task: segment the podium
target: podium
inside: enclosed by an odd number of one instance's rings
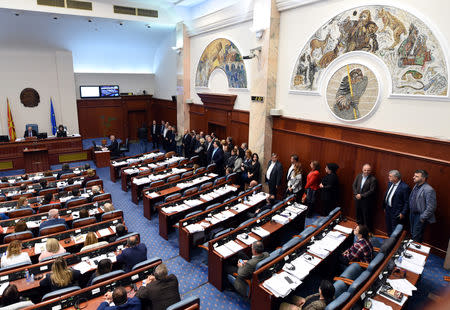
[[[108,167],[110,164],[110,152],[109,150],[105,151],[95,151],[94,149],[94,161],[96,165],[97,168],[106,167]]]
[[[23,154],[25,165],[25,172],[28,173],[35,172],[51,170],[50,169],[48,154],[48,150],[45,148],[37,148],[35,149],[24,149]]]

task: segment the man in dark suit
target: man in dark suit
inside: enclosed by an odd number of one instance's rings
[[[216,139],[213,143],[213,150],[211,154],[211,160],[210,164],[215,163],[216,165],[216,171],[221,177],[224,173],[224,153],[222,149],[220,147],[220,142]]]
[[[180,296],[177,277],[173,274],[168,275],[168,271],[166,265],[162,263],[155,268],[154,274],[148,277],[146,286],[141,286],[137,292],[136,297],[140,298],[145,306],[141,309],[164,310],[181,300]]]
[[[427,183],[428,173],[424,170],[416,170],[413,179],[415,185],[410,195],[409,199],[410,213],[411,231],[412,239],[417,242],[422,242],[425,227],[429,223],[431,224],[436,222],[435,212],[436,208],[436,191]]]
[[[160,132],[159,127],[156,122],[156,120],[153,120],[152,126],[151,129],[152,142],[153,146],[154,149],[159,147],[159,139],[158,137]]]
[[[268,183],[269,189],[269,193],[270,195],[274,195],[276,198],[278,187],[279,187],[281,183],[282,173],[282,166],[280,162],[278,160],[278,155],[274,153],[272,153],[271,159],[268,163],[267,169],[265,177],[265,181]]]
[[[121,286],[116,287],[112,293],[109,290],[105,295],[105,301],[100,304],[97,309],[98,310],[139,310],[141,309],[141,300],[136,297],[128,298],[127,292],[125,288]]]
[[[184,134],[182,139],[182,143],[184,151],[184,156],[187,158],[191,157],[190,156],[190,145],[192,137],[189,132],[188,129],[185,129]]]
[[[269,256],[269,252],[264,252],[264,246],[261,241],[257,241],[252,244],[252,259],[239,259],[239,260],[236,266],[226,266],[227,272],[232,275],[236,273],[238,274],[233,283],[234,289],[243,296],[247,298],[247,290],[248,286],[245,280],[251,279],[252,275],[255,270],[257,264],[261,261]]]
[[[214,148],[213,147],[213,141],[211,136],[210,135],[206,135],[205,137],[206,143],[205,151],[206,157],[206,162],[209,164],[211,161],[211,156]]]
[[[148,129],[146,124],[144,123],[138,130],[138,136],[140,143],[140,149],[141,153],[146,153],[147,151],[148,133]]]
[[[372,220],[371,216],[372,216],[374,205],[375,207],[377,180],[372,174],[371,176],[372,168],[370,164],[364,164],[362,169],[362,173],[357,175],[354,181],[352,186],[356,209],[357,224],[362,224],[368,227],[369,231],[373,232]]]
[[[114,135],[110,135],[110,140],[111,142],[109,146],[107,147],[111,153],[111,157],[119,157],[120,155],[119,144]]]
[[[68,163],[64,163],[63,165],[62,163],[62,167],[61,170],[57,173],[57,177],[58,181],[60,179],[62,175],[69,173],[73,173],[73,171],[70,167]]]
[[[409,199],[410,189],[408,185],[401,180],[401,173],[397,170],[391,170],[388,175],[389,182],[386,193],[385,192],[383,203],[383,207],[385,214],[386,226],[388,234],[390,236],[396,226],[401,223],[404,224],[404,220],[408,214],[409,208]]]
[[[243,159],[244,159],[246,150],[248,149],[248,147],[247,143],[242,143],[240,149],[239,147],[239,152],[238,156]]]
[[[35,130],[34,131],[30,125],[24,133],[24,138],[31,137],[35,137],[37,136],[37,132]]]
[[[64,224],[66,227],[67,230],[66,220],[59,217],[59,213],[57,209],[50,209],[48,213],[48,220],[45,221],[40,224],[39,230],[41,231],[43,228],[48,227],[54,225],[60,224]]]
[[[161,120],[161,124],[159,126],[159,133],[158,135],[160,144],[161,144],[163,148],[165,144],[164,139],[165,124],[164,120]]]
[[[122,253],[117,256],[117,261],[123,265],[123,271],[127,272],[131,271],[132,267],[137,264],[147,259],[147,249],[145,243],[139,243],[137,236],[133,235],[127,239],[127,244],[126,248],[122,252]]]
[[[165,135],[166,147],[166,151],[175,151],[176,147],[175,139],[174,128],[173,127],[168,125],[167,128],[166,134]]]

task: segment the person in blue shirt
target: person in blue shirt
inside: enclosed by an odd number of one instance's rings
[[[135,235],[128,237],[126,248],[122,252],[122,253],[117,256],[117,262],[122,264],[124,272],[130,272],[133,266],[147,259],[147,249],[145,243],[139,243],[138,237]]]
[[[40,232],[43,228],[50,226],[60,224],[64,224],[66,227],[67,230],[68,228],[66,224],[66,220],[59,217],[59,214],[57,209],[50,209],[48,213],[48,220],[45,221],[40,224],[40,229],[39,227]]]
[[[139,298],[135,297],[128,299],[126,289],[120,286],[115,288],[113,292],[107,292],[105,295],[105,301],[100,304],[97,310],[113,310],[117,309],[126,310],[141,310],[141,302]],[[114,303],[114,305],[110,304]]]

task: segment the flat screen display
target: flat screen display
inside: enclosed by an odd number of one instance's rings
[[[103,85],[105,86],[100,86],[100,93],[101,97],[118,97],[119,95],[119,86],[117,85]]]
[[[83,98],[96,98],[100,97],[100,90],[99,86],[80,86],[80,97]]]

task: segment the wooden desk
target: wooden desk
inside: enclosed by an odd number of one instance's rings
[[[82,160],[81,157],[87,158],[86,153],[82,154],[83,150],[82,145],[82,136],[77,137],[55,138],[25,140],[14,142],[0,142],[0,162],[1,162],[10,166],[4,169],[25,169],[24,149],[48,149],[48,161],[49,165],[59,164],[68,161],[78,161]],[[80,156],[71,160],[67,160],[64,158],[60,158],[61,155],[67,154],[73,154],[78,152]]]
[[[48,157],[48,152],[47,148],[33,148],[31,149],[27,148],[23,150],[23,156],[25,164],[25,169],[26,173],[29,173],[41,171],[46,171],[50,169]]]
[[[96,165],[96,167],[100,168],[108,166],[110,161],[110,152],[109,150],[107,151],[94,151],[94,161]]]
[[[124,157],[119,158],[114,160],[109,163],[110,171],[110,177],[111,181],[115,183],[120,174],[121,169],[125,167],[135,165],[140,163],[138,162],[134,163],[130,165],[126,162],[127,159],[136,158],[138,158],[146,154],[149,154],[159,152],[159,150],[157,149],[150,152],[132,156]],[[113,162],[116,163],[125,162],[122,164],[113,164]]]

